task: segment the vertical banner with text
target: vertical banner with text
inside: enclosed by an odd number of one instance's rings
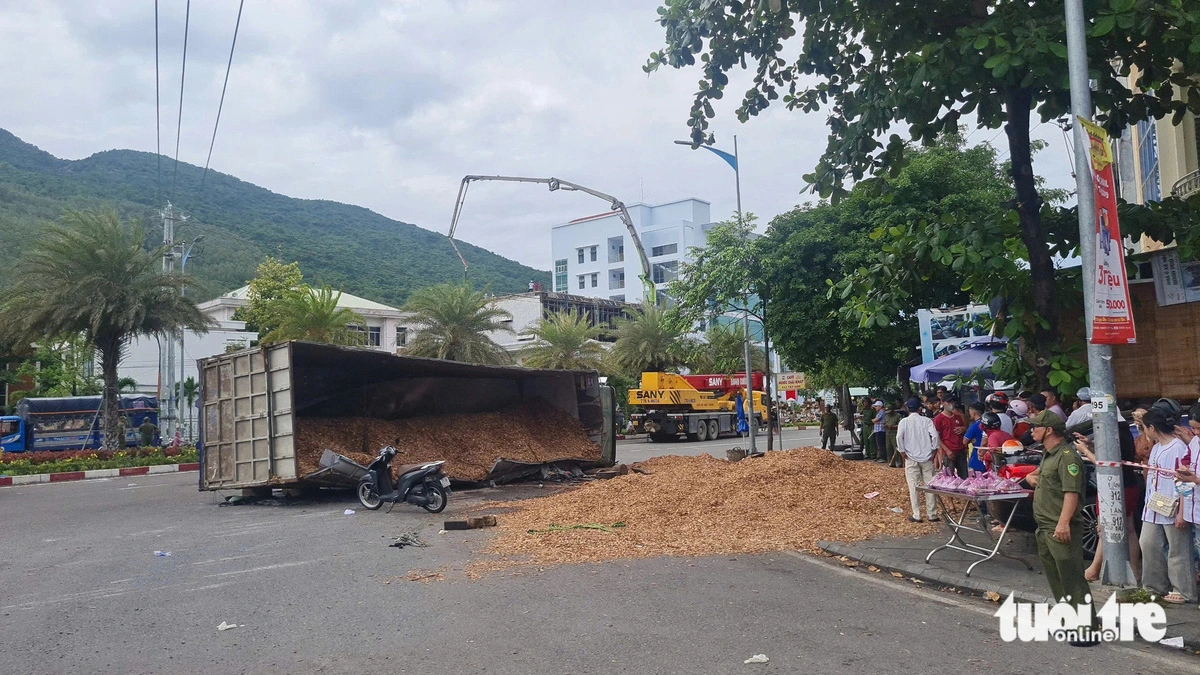
[[[1095,241],[1095,289],[1091,328],[1091,344],[1129,344],[1137,341],[1131,306],[1124,257],[1124,247],[1118,224],[1116,198],[1112,167],[1113,157],[1107,135],[1103,128],[1084,119],[1078,118],[1089,136],[1089,149],[1096,206]]]

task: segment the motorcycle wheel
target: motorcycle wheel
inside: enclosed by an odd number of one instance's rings
[[[357,492],[359,500],[363,507],[370,510],[376,510],[380,508],[382,504],[382,500],[377,492],[373,481],[364,481],[359,483]]]
[[[439,513],[446,508],[448,501],[447,495],[444,489],[438,484],[426,484],[425,489],[426,493],[424,502],[421,506],[427,511],[433,513]]]

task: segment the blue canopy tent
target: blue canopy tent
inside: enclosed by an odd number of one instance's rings
[[[937,383],[954,376],[968,377],[977,371],[986,379],[994,379],[989,367],[994,360],[997,352],[1005,348],[1005,341],[989,337],[982,337],[964,344],[960,350],[930,362],[912,368],[910,379],[918,382]]]

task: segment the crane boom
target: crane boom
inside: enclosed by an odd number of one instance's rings
[[[491,175],[467,175],[462,180],[456,201],[448,236],[454,249],[464,266],[464,270],[468,269],[468,264],[455,243],[454,236],[470,182],[479,181],[495,181],[542,184],[547,185],[550,191],[564,190],[582,192],[609,202],[611,210],[616,211],[629,232],[640,260],[643,271],[641,277],[644,287],[644,300],[656,305],[657,297],[651,266],[639,236],[624,203],[612,196],[580,185],[552,177],[544,178]]]

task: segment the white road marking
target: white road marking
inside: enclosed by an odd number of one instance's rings
[[[206,565],[210,564],[254,557],[261,557],[262,554],[247,554],[249,555],[234,556],[195,562],[191,563],[193,566]]]
[[[320,562],[320,558],[315,560],[302,561],[286,563],[282,563],[241,570],[232,571],[214,574],[205,576],[207,578],[260,572],[305,565],[313,563]]]

